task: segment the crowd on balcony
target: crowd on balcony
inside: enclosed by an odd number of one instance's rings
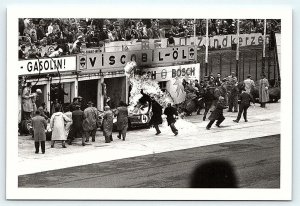
[[[127,41],[135,39],[155,39],[175,37],[190,37],[196,34],[197,36],[206,34],[206,19],[197,19],[196,21],[189,19],[80,19],[70,18],[66,19],[26,18],[25,19],[19,18],[19,45],[24,47],[39,47],[49,45],[56,45],[56,52],[60,48],[63,54],[77,53],[80,52],[80,44],[85,44],[86,48],[93,47],[98,47],[104,44],[104,42],[123,41]],[[208,31],[210,36],[232,34],[236,34],[236,20],[232,19],[210,19]],[[240,33],[263,33],[264,24],[262,20],[249,20],[245,19],[240,21]],[[280,31],[280,20],[269,20],[267,26],[267,34],[271,31]],[[78,43],[78,47],[76,48],[76,42]]]

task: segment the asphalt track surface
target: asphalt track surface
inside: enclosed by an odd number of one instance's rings
[[[231,142],[174,151],[136,157],[86,165],[19,176],[18,179],[18,186],[25,188],[37,188],[41,187],[46,188],[185,188],[189,187],[190,181],[190,175],[197,165],[209,160],[216,159],[224,159],[230,161],[234,167],[240,188],[280,188],[280,135],[274,135],[257,138]]]

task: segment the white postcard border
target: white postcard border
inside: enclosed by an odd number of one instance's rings
[[[8,7],[7,13],[7,94],[6,151],[6,199],[25,199],[29,200],[38,199],[42,200],[47,199],[65,200],[69,199],[76,200],[291,200],[292,190],[292,13],[290,8],[285,6],[278,7],[264,6],[245,6],[241,7],[237,6],[226,7],[216,6],[202,6],[199,8],[187,5],[164,5],[160,7],[147,5],[147,9],[140,5],[134,8],[130,5],[115,6],[109,5],[76,5],[71,8],[67,5],[60,4],[58,9],[52,6],[29,6],[24,4],[16,6]],[[87,188],[83,189],[75,188],[70,189],[18,188],[18,178],[16,170],[18,162],[18,142],[17,133],[18,129],[17,122],[17,110],[18,106],[17,95],[18,86],[16,83],[18,80],[17,75],[17,55],[18,47],[17,43],[18,35],[18,18],[33,17],[47,17],[58,18],[80,17],[99,18],[135,18],[139,17],[144,18],[235,18],[253,18],[258,19],[269,18],[278,18],[282,19],[282,42],[281,51],[282,56],[281,77],[282,81],[281,114],[281,158],[280,189],[186,189],[151,189],[147,188],[133,189],[129,188],[123,189],[109,189],[101,188],[93,189]],[[45,10],[51,10],[52,8],[55,12],[45,14]],[[135,12],[130,12],[133,8]]]

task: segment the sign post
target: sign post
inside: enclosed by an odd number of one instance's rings
[[[239,45],[240,47],[239,35],[240,31],[238,30],[240,30],[239,25],[239,19],[237,19],[237,41],[236,56],[236,76],[239,80]]]
[[[208,48],[209,44],[208,31],[208,27],[209,27],[208,23],[208,19],[206,19],[206,37],[205,50],[206,48],[205,57],[205,76],[209,75],[208,74]]]

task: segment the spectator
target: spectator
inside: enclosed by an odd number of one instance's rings
[[[48,43],[47,37],[44,36],[40,41],[40,45],[45,47]]]
[[[217,76],[214,81],[215,81],[215,83],[217,87],[220,86],[221,86],[221,74],[219,73],[217,73]]]
[[[53,33],[57,33],[60,32],[60,28],[57,22],[55,22],[53,26]]]
[[[173,47],[171,46],[175,46],[175,41],[171,32],[169,32],[168,42],[168,46]]]
[[[36,29],[33,27],[30,31],[30,35],[31,41],[32,43],[36,43],[37,42],[37,38]]]
[[[251,78],[251,75],[250,74],[248,75],[246,80],[244,80],[244,84],[245,90],[248,94],[251,94],[251,90],[255,87],[255,83],[254,82]]]
[[[32,113],[33,111],[32,117],[34,115],[37,110],[36,101],[42,93],[41,89],[36,89],[36,92],[35,92],[30,95],[32,95],[31,99],[32,97],[32,104],[33,110]]]
[[[79,35],[74,43],[73,42],[72,49],[76,47],[77,45],[78,47],[78,42],[82,43],[84,40],[83,41],[83,36],[81,35]],[[80,44],[80,46],[81,46],[81,45]]]
[[[104,110],[103,123],[103,134],[105,138],[105,143],[109,143],[114,140],[112,138],[113,122],[113,112],[111,111],[109,106],[107,104],[104,108],[105,112]]]
[[[128,129],[128,112],[127,105],[122,101],[121,101],[119,106],[116,111],[117,121],[117,129],[119,132],[118,138],[121,139],[121,137],[123,137],[123,141],[125,141],[127,129]]]
[[[40,107],[37,107],[39,108],[36,110],[40,112],[40,116],[44,117],[46,120],[50,117],[50,115],[48,111],[47,112],[46,104],[43,102]]]
[[[99,40],[103,41],[109,38],[108,37],[106,26],[105,28],[104,26],[102,30],[100,30],[99,36]]]
[[[259,81],[259,101],[261,105],[262,108],[265,108],[266,103],[269,101],[269,90],[268,92],[269,87],[269,83],[267,79],[266,78],[265,74],[263,74],[262,73],[261,78]]]
[[[51,146],[51,148],[54,148],[55,141],[62,141],[62,147],[66,149],[65,142],[67,139],[65,129],[65,122],[70,122],[71,120],[66,115],[61,112],[60,113],[60,108],[56,107],[55,109],[55,113],[51,116],[50,122],[50,126],[52,131]]]
[[[58,99],[58,101],[60,104],[64,104],[64,96],[66,96],[69,94],[63,90],[65,89],[63,88],[61,83],[58,83],[57,87],[56,88],[56,95]]]
[[[85,139],[82,133],[83,130],[82,125],[84,117],[83,111],[81,110],[80,109],[80,105],[78,104],[75,105],[75,109],[72,113],[73,126],[72,127],[73,134],[75,138],[82,138],[82,146],[85,146]],[[70,139],[69,143],[71,146],[73,139]]]
[[[98,112],[97,108],[93,106],[93,102],[89,101],[88,103],[88,107],[84,110],[83,130],[84,132],[85,142],[89,142],[89,138],[91,135],[92,139],[92,142],[95,142],[95,138],[97,127],[96,123],[98,118]]]
[[[74,54],[79,54],[81,51],[81,46],[82,44],[79,40],[76,44],[76,46],[72,48],[71,53]]]
[[[228,103],[229,107],[228,112],[238,112],[238,94],[239,96],[238,82],[236,82],[235,86],[234,84],[231,90],[227,92],[229,93],[228,98]],[[234,109],[233,111],[231,110]]]
[[[37,29],[37,40],[41,41],[39,40],[41,40],[46,36],[45,31],[42,25],[39,25]]]
[[[133,38],[132,33],[130,26],[129,25],[125,31],[125,39],[127,40],[131,40]]]
[[[111,30],[108,30],[108,33],[107,33],[109,41],[114,41],[115,39]]]
[[[20,51],[19,49],[19,54],[18,55],[19,59],[26,59],[27,57],[27,53],[25,51],[25,45],[22,45]]]
[[[57,51],[54,51],[48,56],[52,58],[54,57],[58,57],[62,55],[63,51],[60,47]]]
[[[64,109],[65,111],[64,115],[65,114],[71,121],[67,122],[65,125],[65,133],[67,134],[65,134],[67,138],[67,139],[71,140],[69,138],[71,130],[72,122],[73,124],[72,117],[72,111],[71,113],[70,108],[69,106]]]
[[[30,36],[31,32],[30,34],[30,29],[27,27],[25,27],[23,33],[24,36]]]
[[[33,95],[31,94],[31,90],[32,86],[31,82],[28,82],[26,86],[23,90],[22,95],[23,109],[24,117],[25,121],[27,118],[27,120],[31,118],[31,114],[33,110],[33,104],[32,99]]]
[[[45,34],[48,36],[53,33],[53,29],[52,22],[50,22],[50,23],[47,30],[48,32]]]
[[[38,154],[39,152],[39,148],[41,142],[41,149],[43,154],[45,154],[45,146],[46,136],[45,131],[47,127],[47,123],[45,118],[40,115],[40,111],[37,111],[35,112],[36,116],[32,118],[32,124],[34,136],[35,146],[35,153]]]

